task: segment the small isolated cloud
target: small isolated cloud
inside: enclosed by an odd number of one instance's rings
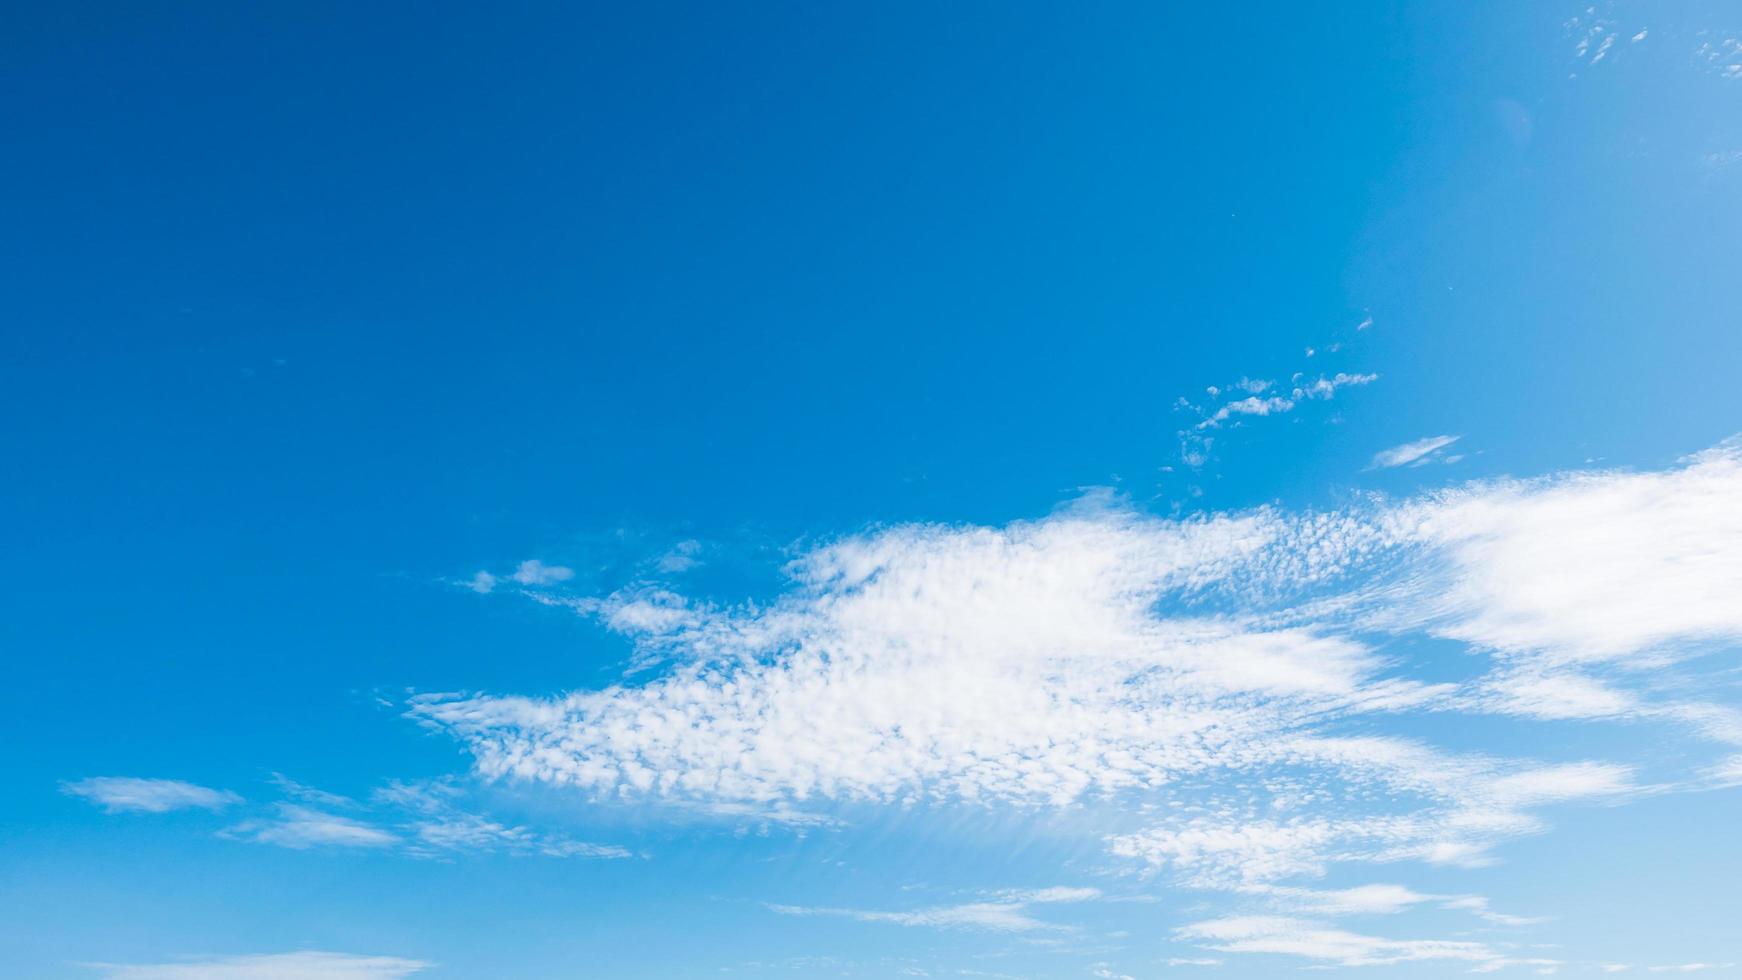
[[[373,848],[392,846],[400,841],[395,835],[372,825],[353,819],[294,804],[280,803],[275,806],[275,815],[270,818],[246,821],[226,831],[225,836],[257,843],[269,844],[299,850],[329,846],[338,847]]]
[[[1226,395],[1234,399],[1220,404],[1201,405],[1182,395],[1175,401],[1174,410],[1197,416],[1196,423],[1177,432],[1181,444],[1179,462],[1196,469],[1209,462],[1215,432],[1225,426],[1238,427],[1259,418],[1289,414],[1308,401],[1333,399],[1342,388],[1365,386],[1379,379],[1377,374],[1340,372],[1310,378],[1297,371],[1285,385],[1274,380],[1243,377],[1230,385],[1212,385],[1204,389],[1214,403]],[[1330,344],[1327,350],[1334,353],[1342,349],[1342,343]],[[1358,331],[1370,326],[1370,319],[1357,326]],[[1318,350],[1308,347],[1306,356],[1312,358]],[[1233,397],[1238,391],[1245,397]]]
[[[1378,379],[1378,374],[1352,374],[1340,372],[1331,376],[1322,376],[1308,381],[1296,376],[1295,383],[1286,395],[1273,395],[1265,397],[1259,394],[1273,386],[1270,381],[1253,382],[1243,378],[1237,387],[1252,393],[1247,397],[1225,404],[1198,424],[1196,428],[1200,430],[1216,428],[1236,416],[1256,416],[1261,417],[1292,412],[1302,401],[1332,399],[1341,388],[1367,385]]]
[[[1098,889],[1059,887],[1033,890],[1007,890],[990,896],[992,900],[926,908],[907,912],[813,907],[771,904],[767,908],[780,914],[806,916],[840,916],[866,922],[877,922],[916,927],[971,929],[1000,932],[1024,932],[1065,928],[1037,919],[1026,912],[1030,905],[1092,901],[1102,896]]]
[[[64,793],[89,800],[112,813],[132,811],[158,813],[182,809],[218,809],[243,802],[237,794],[175,780],[122,777],[93,777],[61,785]]]
[[[677,543],[658,560],[657,567],[661,573],[679,573],[690,570],[701,563],[699,557],[701,550],[701,542],[694,540],[686,540]]]
[[[496,576],[487,571],[480,570],[466,583],[466,587],[480,594],[487,594],[494,590],[497,580]]]
[[[1393,468],[1423,461],[1431,458],[1441,450],[1459,440],[1461,436],[1449,435],[1439,435],[1425,438],[1393,447],[1376,454],[1367,469]]]
[[[573,569],[559,565],[547,565],[536,559],[521,562],[511,577],[516,583],[535,586],[557,584],[573,578],[574,574]]]
[[[163,964],[86,964],[107,980],[399,980],[432,967],[432,963],[395,957],[365,956],[319,951],[198,958]]]
[[[1220,959],[1205,957],[1194,957],[1190,958],[1174,957],[1166,960],[1165,965],[1172,967],[1218,967],[1223,964]]]

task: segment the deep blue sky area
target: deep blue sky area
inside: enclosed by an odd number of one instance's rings
[[[66,2],[9,4],[0,14],[0,574],[6,778],[0,805],[0,944],[22,978],[103,977],[91,963],[166,963],[189,956],[340,950],[429,961],[429,977],[888,975],[942,961],[1023,976],[1161,975],[1189,949],[1122,955],[1075,934],[1080,953],[980,961],[1001,939],[766,910],[765,903],[891,908],[914,882],[965,890],[1050,886],[1105,859],[1062,813],[1008,831],[1028,843],[1004,877],[947,805],[915,827],[882,810],[858,815],[854,831],[750,831],[606,810],[572,794],[477,779],[460,742],[400,717],[413,692],[487,691],[541,697],[622,682],[635,641],[561,608],[468,591],[479,568],[503,577],[530,557],[572,571],[571,597],[646,586],[662,553],[697,541],[689,592],[722,603],[773,602],[787,561],[819,543],[911,522],[989,526],[1038,519],[1101,486],[1157,517],[1329,508],[1469,481],[1600,466],[1662,470],[1741,431],[1742,78],[1726,73],[1742,18],[1728,3],[954,4],[203,4]],[[533,826],[575,824],[589,840],[626,827],[638,858],[595,862],[497,855],[449,860],[250,845],[210,811],[109,815],[61,787],[94,775],[178,779],[266,802],[274,773],[362,800],[386,780],[460,779]],[[1205,459],[1186,459],[1199,410],[1246,376],[1289,386],[1340,373],[1378,378],[1215,433]],[[1523,889],[1576,847],[1629,838],[1636,811],[1693,839],[1737,815],[1733,791],[1702,809],[1603,810],[1509,877]],[[1156,941],[1192,917],[1191,892],[1108,906],[1096,928]],[[1375,453],[1438,433],[1461,436],[1455,468],[1374,468]],[[1664,915],[1656,937],[1696,947],[1725,906]],[[1589,907],[1555,942],[1634,935]],[[866,878],[821,879],[817,867],[878,855]],[[1297,962],[1230,959],[1224,975],[1263,976]],[[1472,739],[1489,752],[1536,735]],[[1592,732],[1543,751],[1608,743]],[[1591,24],[1614,46],[1592,61]],[[1408,966],[1438,976],[1470,964]]]

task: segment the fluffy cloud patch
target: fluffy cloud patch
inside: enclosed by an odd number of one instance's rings
[[[596,801],[648,801],[704,810],[802,813],[847,803],[1089,808],[1117,829],[1096,834],[1113,856],[1190,885],[1260,897],[1288,915],[1226,920],[1193,934],[1226,951],[1273,949],[1346,964],[1459,958],[1481,968],[1509,960],[1481,944],[1379,939],[1324,926],[1318,919],[1435,904],[1510,926],[1530,921],[1489,911],[1483,899],[1379,886],[1324,891],[1287,883],[1347,862],[1483,866],[1505,841],[1547,830],[1550,807],[1622,801],[1642,792],[1636,765],[1605,760],[1505,758],[1439,749],[1402,733],[1401,719],[1422,713],[1507,714],[1538,724],[1671,720],[1730,747],[1742,743],[1742,722],[1726,706],[1665,699],[1663,675],[1742,635],[1742,455],[1732,443],[1657,472],[1592,472],[1468,485],[1404,500],[1372,499],[1335,512],[1291,514],[1272,509],[1170,521],[1100,499],[1007,527],[897,526],[842,538],[798,555],[785,590],[768,600],[722,606],[649,583],[605,597],[534,596],[588,616],[635,642],[641,680],[549,697],[430,695],[413,698],[408,714],[463,741],[482,776],[570,786]],[[783,907],[781,911],[913,924],[1032,928],[1025,901],[996,899],[901,913]],[[1706,785],[1722,784],[1734,765],[1713,761],[1698,773]]]
[[[420,697],[412,712],[469,740],[484,774],[544,780],[604,794],[742,800],[959,798],[1064,803],[1087,794],[1158,785],[1180,774],[1262,762],[1269,742],[1299,719],[1394,707],[1429,696],[1423,685],[1383,677],[1384,663],[1359,641],[1303,628],[1265,629],[1223,615],[1156,616],[1156,605],[1221,579],[1273,536],[1271,517],[1177,523],[1109,510],[993,529],[916,527],[836,543],[802,558],[794,567],[797,589],[770,608],[723,610],[673,602],[606,602],[597,613],[655,652],[670,652],[681,664],[659,681],[549,699]]]

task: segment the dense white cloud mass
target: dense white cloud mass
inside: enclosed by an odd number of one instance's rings
[[[598,791],[759,801],[816,797],[882,800],[930,797],[1068,802],[1086,793],[1157,785],[1178,774],[1262,759],[1292,718],[1420,701],[1428,689],[1375,676],[1382,665],[1360,642],[1299,628],[1267,630],[1209,614],[1158,619],[1152,609],[1165,595],[1213,583],[1270,539],[1272,518],[1256,517],[1182,524],[1102,510],[999,529],[904,528],[842,542],[808,555],[795,566],[796,591],[767,610],[727,611],[688,607],[666,595],[623,597],[601,611],[606,621],[686,660],[656,684],[577,694],[559,701],[485,698],[420,700],[417,712],[469,736],[485,773],[556,781]]]
[[[429,968],[432,964],[416,960],[378,956],[360,956],[330,952],[304,951],[295,953],[250,955],[195,959],[173,963],[145,965],[91,964],[107,980],[398,980]]]
[[[158,813],[187,808],[218,809],[241,802],[241,798],[232,792],[217,790],[177,780],[124,777],[93,777],[63,784],[62,788],[65,793],[87,799],[111,812],[134,811]]]
[[[1675,655],[1677,646],[1701,640],[1742,638],[1742,484],[1742,452],[1733,444],[1698,455],[1683,466],[1666,472],[1580,474],[1543,481],[1484,484],[1437,495],[1396,510],[1397,533],[1425,546],[1434,560],[1397,613],[1401,621],[1412,615],[1440,634],[1511,655],[1527,655],[1557,663],[1638,659],[1649,663]]]
[[[815,808],[846,801],[1092,806],[1109,816],[1104,844],[1112,855],[1196,886],[1227,890],[1297,917],[1373,913],[1429,902],[1509,926],[1530,920],[1492,912],[1479,896],[1425,895],[1390,885],[1322,892],[1283,884],[1344,861],[1484,865],[1501,841],[1547,829],[1539,809],[1571,802],[1619,801],[1648,790],[1631,763],[1597,760],[1533,760],[1433,749],[1400,722],[1423,711],[1514,715],[1540,723],[1599,718],[1676,720],[1714,741],[1742,745],[1742,725],[1725,706],[1665,700],[1648,680],[1708,647],[1742,638],[1742,455],[1730,444],[1661,472],[1600,472],[1474,484],[1405,501],[1372,500],[1339,512],[1291,515],[1271,510],[1182,521],[1156,518],[1101,500],[1002,528],[904,525],[841,539],[795,559],[789,589],[769,603],[719,607],[650,584],[598,599],[534,593],[541,601],[570,606],[636,641],[642,661],[665,664],[653,679],[553,698],[441,694],[414,698],[411,715],[465,741],[481,775],[574,786],[596,799],[660,800],[696,807]],[[1285,914],[1202,922],[1181,933],[1217,950],[1282,952],[1351,965],[1451,958],[1484,968],[1513,961],[1479,943],[1379,940]],[[1014,900],[893,913],[782,908],[895,922],[1016,929],[1037,922]],[[1460,646],[1465,678],[1415,649]],[[1700,778],[1721,785],[1736,766],[1714,758]]]

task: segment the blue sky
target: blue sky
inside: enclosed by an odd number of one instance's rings
[[[1735,230],[1742,225],[1742,13],[1731,4],[1433,3],[1402,5],[860,5],[34,4],[6,13],[2,406],[7,776],[0,789],[0,973],[47,980],[323,980],[764,977],[1267,977],[1309,967],[1372,975],[1742,973],[1742,674],[1742,347]]]

